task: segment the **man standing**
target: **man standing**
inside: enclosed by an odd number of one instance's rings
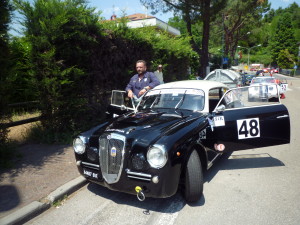
[[[158,79],[161,84],[164,83],[163,78],[162,65],[160,65],[162,64],[158,65],[157,71],[154,72],[154,73]]]
[[[151,89],[160,84],[160,83],[156,76],[151,72],[147,72],[146,62],[143,60],[138,60],[136,63],[136,67],[137,73],[130,80],[129,84],[127,85],[125,90],[127,91],[129,99],[130,98],[138,98],[144,94],[147,91]]]

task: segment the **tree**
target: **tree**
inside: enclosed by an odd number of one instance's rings
[[[278,55],[278,66],[281,68],[286,69],[293,68],[294,64],[295,66],[295,62],[294,60],[295,56],[291,54],[290,53],[287,49],[283,49],[285,50],[280,50],[280,51]]]
[[[236,0],[229,0],[227,4],[216,19],[213,24],[213,25],[218,27],[217,32],[222,39],[223,56],[229,56],[232,60],[234,57],[237,49],[238,43],[241,43],[241,41],[245,41],[244,47],[250,47],[254,46],[258,44],[255,39],[249,38],[254,36],[250,35],[254,32],[255,28],[261,25],[262,14],[269,10],[269,6],[268,1],[259,0],[255,1],[251,0],[242,1]]]
[[[277,62],[277,65],[279,62],[279,54],[281,50],[285,50],[286,49],[293,55],[297,55],[297,43],[294,34],[294,30],[292,26],[291,15],[290,13],[284,13],[279,19],[278,23],[277,24],[275,32],[273,36],[270,41],[270,45],[271,53],[273,61]]]
[[[99,30],[98,15],[94,13],[94,8],[87,8],[87,4],[85,0],[51,0],[47,1],[41,0],[36,0],[33,5],[25,1],[20,0],[16,0],[15,3],[24,18],[23,24],[25,28],[25,35],[31,46],[31,58],[33,75],[35,80],[35,85],[37,89],[41,109],[42,119],[41,121],[44,128],[52,131],[57,134],[74,130],[76,124],[75,120],[79,121],[83,116],[81,104],[85,104],[86,100],[83,96],[86,79],[89,75],[91,53],[97,44],[97,36],[100,32]]]
[[[7,94],[7,78],[9,74],[9,57],[10,53],[9,46],[9,36],[8,34],[9,24],[11,20],[12,7],[9,0],[1,0],[0,3],[0,122],[7,120],[9,117],[7,110],[7,99],[8,101]],[[0,126],[0,150],[3,148],[7,141],[7,134],[8,132],[6,128]],[[2,158],[2,154],[1,156],[0,158]]]
[[[173,10],[181,15],[186,24],[187,32],[190,38],[190,42],[193,49],[199,55],[200,63],[199,73],[203,78],[206,74],[206,69],[208,65],[209,59],[209,53],[208,49],[209,45],[210,29],[211,15],[215,15],[216,13],[220,11],[226,2],[226,0],[219,1],[211,0],[185,0],[181,1],[171,0],[140,0],[144,5],[149,6],[153,9],[155,13],[161,10],[164,11]],[[193,24],[200,20],[202,23],[202,35],[201,46],[198,45],[193,34],[192,28],[192,24]]]

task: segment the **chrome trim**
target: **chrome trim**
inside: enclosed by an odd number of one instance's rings
[[[129,178],[130,178],[134,179],[147,181],[151,182],[152,176],[151,174],[147,174],[138,172],[133,172],[127,169],[126,171],[128,179]]]
[[[217,153],[217,155],[208,163],[207,168],[208,169],[213,165],[215,160],[223,154],[221,153]]]
[[[149,178],[153,177],[152,176],[151,174],[147,174],[138,172],[133,172],[129,170],[125,171],[128,173],[126,174],[132,175],[144,177]]]
[[[108,162],[106,162],[106,168],[102,168],[103,166],[102,164],[100,168],[101,168],[102,176],[108,184],[110,184],[117,183],[119,180],[121,176],[123,168],[125,151],[126,141],[126,137],[123,135],[115,133],[108,133],[110,134],[101,135],[99,138],[99,142],[101,138],[114,139],[119,140],[123,142],[122,145],[123,145],[121,151],[121,159],[120,166],[119,170],[117,174],[109,174],[105,172],[108,170]],[[100,148],[101,148],[100,143],[99,143],[99,161],[101,165],[103,155],[104,153]],[[110,153],[107,148],[105,150],[105,154],[108,160],[108,158]],[[107,137],[110,136],[109,138]]]
[[[275,117],[278,119],[281,118],[286,118],[290,116],[287,115],[281,115],[283,116],[279,116]]]
[[[100,166],[96,164],[89,163],[85,162],[81,162],[81,164],[91,168],[99,168]]]
[[[127,177],[129,178],[141,180],[149,181],[150,183],[151,179],[149,178],[144,178],[140,177],[130,176],[128,175]]]

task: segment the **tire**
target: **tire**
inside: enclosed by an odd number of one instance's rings
[[[203,193],[203,175],[201,163],[199,156],[196,150],[193,150],[193,151],[189,157],[186,167],[185,173],[184,192],[184,196],[186,201],[189,202],[193,202],[198,201],[201,197]]]

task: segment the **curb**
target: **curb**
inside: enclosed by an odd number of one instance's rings
[[[22,224],[37,216],[42,213],[46,210],[50,208],[53,203],[54,202],[58,200],[63,198],[66,195],[74,192],[83,186],[87,183],[87,181],[84,177],[80,176],[76,178],[63,185],[52,192],[46,197],[40,201],[35,201],[20,209],[0,219],[0,224],[11,225]]]

